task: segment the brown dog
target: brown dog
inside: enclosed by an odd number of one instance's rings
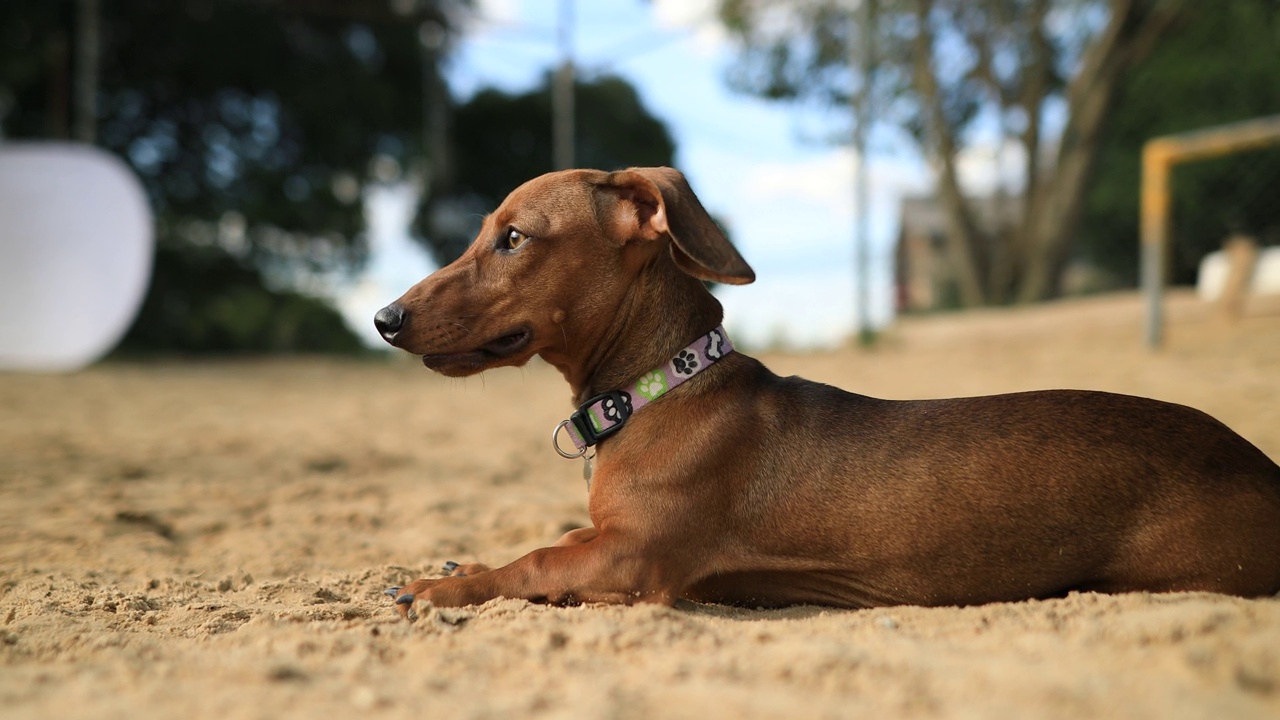
[[[463,376],[541,356],[565,375],[577,406],[620,388],[596,402],[597,415],[614,420],[654,386],[635,383],[662,369],[668,381],[698,360],[711,365],[601,434],[589,496],[592,524],[498,569],[473,566],[388,591],[408,617],[415,601],[441,606],[478,604],[499,596],[550,602],[672,603],[678,598],[758,606],[806,603],[851,607],[897,604],[956,605],[1057,596],[1076,589],[1108,592],[1199,590],[1254,596],[1280,592],[1280,466],[1221,423],[1193,408],[1099,392],[1057,391],[911,402],[874,399],[794,377],[780,378],[752,358],[716,345],[723,309],[701,282],[750,283],[755,274],[712,222],[680,173],[665,167],[609,172],[578,170],[547,174],[518,187],[490,217],[466,255],[415,286],[375,318],[384,337],[444,375]],[[602,426],[580,418],[556,438],[584,440]]]

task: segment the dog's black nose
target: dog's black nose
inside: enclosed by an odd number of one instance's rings
[[[374,320],[375,327],[386,341],[392,342],[404,324],[406,313],[403,308],[394,303],[383,308],[376,313]]]

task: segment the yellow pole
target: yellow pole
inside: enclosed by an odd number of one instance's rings
[[[1165,282],[1165,250],[1169,226],[1169,185],[1171,162],[1167,143],[1163,138],[1146,143],[1142,157],[1142,183],[1140,223],[1141,231],[1141,283],[1146,301],[1146,342],[1150,348],[1159,348],[1163,341],[1163,290]]]
[[[1277,115],[1151,139],[1143,148],[1142,163],[1140,223],[1141,257],[1141,283],[1146,301],[1146,343],[1154,350],[1163,344],[1163,291],[1165,283],[1170,216],[1171,171],[1175,164],[1220,156],[1280,143],[1280,115]]]

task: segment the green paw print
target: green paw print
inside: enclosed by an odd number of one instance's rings
[[[651,401],[664,394],[668,391],[667,383],[664,375],[659,371],[652,371],[641,378],[640,382],[637,389],[640,395]]]

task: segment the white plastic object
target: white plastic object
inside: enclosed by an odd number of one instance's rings
[[[154,245],[154,218],[139,180],[122,160],[100,149],[72,143],[0,143],[0,370],[67,372],[87,366],[110,351],[127,331],[145,296],[152,269]]]

